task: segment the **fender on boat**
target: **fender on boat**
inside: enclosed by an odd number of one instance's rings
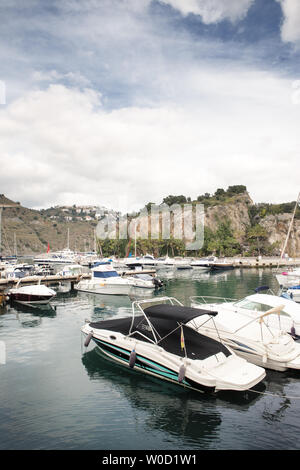
[[[132,368],[134,367],[136,360],[136,353],[135,349],[133,349],[130,354],[129,361],[129,367]]]
[[[86,341],[85,339],[84,346],[86,347],[88,346],[93,335],[93,331],[91,331],[87,336]]]
[[[178,377],[178,382],[181,383],[182,383],[185,377],[186,368],[184,364],[182,364],[179,370]]]

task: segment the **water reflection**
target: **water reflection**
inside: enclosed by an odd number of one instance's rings
[[[222,409],[227,407],[245,412],[263,396],[249,392],[225,392],[219,395],[211,395],[185,389],[153,377],[147,376],[103,358],[96,347],[82,355],[82,362],[91,380],[98,381],[101,388],[103,388],[103,383],[109,383],[113,388],[119,391],[136,411],[144,411],[145,424],[150,428],[166,432],[173,436],[192,443],[203,441],[207,443],[211,442],[212,437],[217,435],[218,429],[222,422]]]
[[[44,317],[52,318],[56,317],[56,308],[49,304],[44,306],[34,306],[14,304],[13,308],[10,309],[13,314],[15,312],[16,318],[22,327],[27,328],[37,327],[41,324]]]

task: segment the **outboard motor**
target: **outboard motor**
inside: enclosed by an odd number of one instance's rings
[[[155,288],[159,288],[163,287],[164,283],[159,279],[155,278],[153,278],[153,283],[154,281]]]

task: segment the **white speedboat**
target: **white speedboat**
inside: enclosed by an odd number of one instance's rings
[[[76,284],[75,283],[74,289],[78,291],[88,292],[98,294],[121,295],[129,295],[132,288],[133,283],[131,279],[123,276],[120,276],[117,272],[112,266],[110,262],[104,262],[99,264],[91,270],[91,279],[83,279]]]
[[[34,257],[34,262],[38,264],[41,263],[54,264],[58,265],[67,264],[72,264],[76,263],[79,257],[76,253],[67,248],[66,249],[52,253],[50,252],[39,257]]]
[[[163,283],[157,278],[141,273],[125,276],[126,275],[121,275],[115,270],[110,262],[104,262],[99,264],[91,270],[92,274],[91,279],[85,279],[78,282],[74,288],[79,291],[89,292],[99,294],[122,295],[127,295],[134,294],[135,289],[139,288],[148,289],[154,289],[162,287]]]
[[[199,333],[188,325],[195,318],[203,315],[211,318],[216,313],[205,310],[201,311],[197,309],[182,306],[176,299],[165,297],[132,303],[132,316],[124,318],[117,318],[96,322],[87,323],[82,327],[82,331],[86,336],[85,347],[92,339],[96,344],[99,350],[106,358],[135,370],[187,388],[200,391],[213,392],[225,390],[236,390],[241,391],[250,389],[259,383],[265,376],[265,370],[240,358],[229,348],[220,342]]]
[[[228,303],[224,305],[216,304],[197,304],[194,299],[192,305],[200,309],[204,307],[208,310],[219,312],[213,320],[208,316],[202,316],[194,319],[190,323],[197,331],[214,339],[219,339],[225,344],[230,347],[241,357],[257,365],[270,369],[281,371],[285,371],[291,369],[300,369],[300,344],[295,341],[290,334],[281,330],[280,328],[268,325],[268,318],[275,313],[278,317],[284,308],[284,302],[280,305],[263,312],[257,312],[254,318],[247,309],[241,309],[235,312],[231,305],[227,309]],[[216,334],[216,327],[219,334]]]
[[[130,278],[132,280],[132,284],[134,288],[159,289],[164,285],[162,281],[155,276],[152,276],[148,274],[140,273],[136,273],[138,274],[131,275]]]
[[[46,286],[41,284],[31,285],[18,287],[18,284],[15,288],[8,290],[8,295],[11,301],[26,305],[43,305],[47,304],[56,296],[56,292]]]
[[[283,306],[280,315],[276,314],[270,314],[265,319],[266,324],[290,334],[294,337],[300,337],[300,305],[284,295],[284,297],[272,294],[259,293],[270,288],[267,286],[263,286],[256,289],[256,293],[245,297],[239,300],[227,298],[218,298],[202,296],[195,297],[191,297],[191,306],[200,308],[204,307],[216,309],[220,312],[221,310],[227,312],[240,313],[251,318],[256,318],[275,307]]]
[[[63,267],[63,269],[59,272],[57,273],[58,275],[67,277],[72,276],[79,276],[84,273],[84,269],[82,265],[78,264],[71,264]]]
[[[217,258],[215,257],[209,257],[207,258],[202,258],[194,260],[191,263],[191,267],[198,270],[202,270],[204,272],[210,271],[214,262],[216,262]]]

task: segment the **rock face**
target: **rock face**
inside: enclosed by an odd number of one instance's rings
[[[287,214],[283,214],[275,215],[269,215],[262,219],[260,223],[266,230],[269,236],[267,241],[271,244],[278,242],[279,250],[281,251],[284,245],[288,232],[290,224],[292,218],[292,214]],[[300,219],[294,219],[285,251],[290,257],[295,257],[300,255]]]
[[[246,192],[235,197],[233,202],[222,205],[221,204],[216,206],[208,207],[205,212],[205,226],[215,231],[217,225],[225,220],[229,220],[236,239],[242,244],[247,228],[250,224],[250,220],[248,210],[249,206],[254,205],[252,200],[247,192]]]
[[[70,249],[81,251],[87,249],[93,249],[94,232],[97,225],[97,221],[63,221],[61,216],[54,219],[42,212],[20,206],[13,208],[4,208],[2,215],[2,255],[14,254],[14,245],[16,241],[18,254],[29,254],[45,252],[49,242],[51,251],[60,250],[66,247],[68,227],[70,238]],[[254,204],[248,193],[244,192],[226,200],[226,202],[216,201],[216,204],[205,207],[204,225],[215,233],[220,223],[229,221],[235,238],[243,245],[247,230],[251,225],[249,214],[249,208],[253,208]],[[288,232],[292,214],[287,212],[277,215],[268,215],[254,221],[266,229],[268,236],[267,242],[271,245],[275,244],[276,255],[282,249]],[[286,253],[293,257],[300,256],[300,219],[295,219],[292,227],[287,246]],[[0,195],[0,204],[7,204],[14,203],[3,195]],[[181,225],[180,216],[174,215],[174,223]],[[148,217],[144,216],[144,222],[148,222]],[[137,233],[137,237],[147,238]],[[142,214],[140,220],[143,220]]]

